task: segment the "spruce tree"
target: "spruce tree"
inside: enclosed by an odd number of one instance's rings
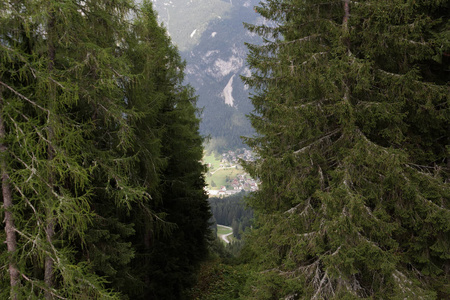
[[[133,130],[133,138],[129,147],[123,153],[127,166],[125,174],[129,185],[142,188],[141,198],[137,195],[136,200],[129,203],[126,209],[117,209],[108,194],[99,195],[95,202],[95,209],[103,226],[92,226],[90,237],[89,255],[96,271],[108,278],[111,287],[132,299],[145,299],[151,297],[161,299],[180,298],[186,288],[194,279],[195,266],[206,254],[206,238],[208,231],[209,210],[203,190],[203,166],[199,163],[202,155],[201,139],[198,133],[198,121],[195,115],[195,98],[191,89],[183,85],[183,65],[176,49],[171,43],[166,31],[157,24],[157,17],[150,2],[145,1],[134,12],[134,21],[127,29],[127,33],[120,46],[120,52],[128,58],[129,72],[119,80],[125,94],[125,107],[133,112],[137,112],[136,116],[127,115],[127,122]],[[167,196],[173,191],[169,183],[175,181],[181,190],[173,196]],[[172,140],[179,142],[177,146],[172,146]],[[106,238],[113,235],[113,241]],[[91,256],[95,251],[97,258]],[[133,252],[126,251],[128,246]],[[184,197],[179,196],[182,190]]]
[[[137,173],[135,178],[147,186],[152,198],[145,206],[141,213],[132,213],[136,222],[136,238],[132,241],[136,248],[136,257],[132,263],[136,275],[142,283],[142,289],[129,294],[133,299],[182,299],[186,290],[195,280],[196,266],[206,255],[210,213],[206,195],[203,189],[205,169],[201,162],[203,152],[202,139],[198,133],[199,123],[195,106],[196,98],[191,87],[183,85],[183,76],[184,64],[164,29],[158,26],[156,15],[149,1],[144,1],[136,22],[133,36],[138,37],[137,43],[130,47],[129,56],[133,58],[134,73],[137,75],[134,81],[130,81],[128,98],[134,107],[141,107],[146,114],[136,125],[136,133],[140,138],[136,141],[139,152],[139,162],[136,166]],[[149,218],[145,211],[150,209],[164,218],[166,230],[159,230],[155,219]]]
[[[166,127],[166,131],[163,137],[163,146],[162,153],[168,158],[168,164],[162,175],[162,185],[161,202],[159,209],[167,215],[166,220],[173,223],[176,227],[169,236],[161,236],[155,239],[151,255],[153,262],[150,270],[155,281],[150,294],[159,299],[186,299],[186,289],[192,286],[196,279],[195,275],[200,262],[207,256],[208,238],[210,236],[209,221],[211,217],[210,209],[204,189],[205,183],[204,177],[205,167],[201,162],[203,153],[202,140],[198,132],[199,128],[199,121],[196,117],[195,98],[191,89],[186,87],[180,87],[179,91],[170,98],[169,106],[166,106],[163,120]],[[178,82],[179,85],[182,81],[181,77]]]
[[[261,189],[249,201],[256,211],[256,228],[251,235],[246,252],[257,256],[253,261],[260,271],[248,282],[247,299],[337,299],[366,298],[389,299],[442,299],[449,296],[450,238],[449,140],[448,131],[450,122],[449,101],[449,1],[299,1],[268,0],[256,9],[261,15],[272,22],[261,25],[247,25],[250,30],[264,37],[265,43],[261,46],[250,45],[249,63],[253,75],[243,80],[257,91],[252,99],[256,111],[250,119],[259,135],[246,141],[260,157],[255,163],[245,165],[252,176],[261,178]]]
[[[142,194],[125,209],[118,210],[113,203],[106,194],[97,200],[100,215],[107,216],[112,220],[103,230],[117,231],[110,225],[117,224],[133,230],[133,234],[119,234],[116,241],[119,245],[115,247],[103,236],[91,245],[98,250],[97,244],[107,244],[102,255],[105,259],[98,261],[101,273],[106,261],[110,269],[108,276],[112,282],[112,287],[120,291],[131,299],[137,299],[145,297],[146,291],[150,288],[152,279],[149,275],[149,258],[153,240],[156,235],[169,234],[174,225],[163,220],[164,214],[155,210],[160,201],[161,186],[160,175],[166,164],[166,160],[161,153],[161,138],[164,125],[160,121],[163,106],[167,98],[166,94],[171,88],[165,75],[168,71],[167,60],[167,50],[170,45],[164,29],[157,24],[156,15],[150,3],[144,1],[142,5],[134,10],[134,21],[130,23],[121,46],[121,52],[128,58],[129,74],[120,79],[125,95],[126,108],[139,114],[134,117],[127,116],[127,121],[133,129],[133,139],[129,147],[124,154],[128,159],[126,177],[130,185],[142,188]],[[132,248],[132,253],[127,253],[124,242]],[[124,259],[117,259],[118,254]],[[127,265],[121,265],[126,261]],[[93,231],[97,230],[95,225]]]

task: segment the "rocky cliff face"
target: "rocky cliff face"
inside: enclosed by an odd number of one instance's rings
[[[211,136],[211,146],[219,149],[232,148],[242,146],[240,136],[247,136],[252,135],[253,131],[248,120],[245,115],[252,111],[248,88],[241,81],[240,76],[250,76],[250,71],[246,66],[247,49],[244,43],[260,43],[259,38],[252,35],[244,28],[243,22],[252,23],[263,22],[254,11],[254,7],[260,0],[231,0],[226,1],[216,0],[153,0],[155,7],[159,13],[161,21],[165,23],[173,40],[179,47],[182,56],[187,62],[186,73],[187,81],[196,89],[199,96],[198,106],[203,109],[202,116],[201,130],[202,134]],[[176,25],[173,19],[177,20]],[[216,3],[212,7],[211,3]]]
[[[159,20],[162,21],[181,51],[185,51],[190,50],[197,45],[200,39],[210,22],[227,17],[233,6],[232,1],[220,0],[152,0],[155,9],[158,10]]]

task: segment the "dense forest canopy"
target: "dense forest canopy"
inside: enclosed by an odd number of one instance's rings
[[[164,29],[159,26],[150,1],[137,6],[130,0],[59,1],[21,0],[0,2],[0,162],[2,181],[2,217],[4,228],[1,250],[0,298],[9,299],[182,299],[186,288],[193,283],[196,265],[206,256],[210,213],[204,186],[204,167],[200,162],[203,153],[193,89],[183,84],[184,64]]]
[[[247,241],[247,257],[257,271],[248,280],[246,289],[241,293],[241,299],[446,299],[450,296],[450,66],[450,1],[428,1],[266,0],[256,10],[276,26],[247,25],[250,31],[263,37],[265,42],[263,46],[249,45],[250,53],[248,60],[253,74],[243,80],[256,91],[252,98],[256,110],[250,120],[260,136],[247,140],[248,145],[255,149],[260,158],[246,167],[250,174],[261,179],[260,189],[250,201],[256,215],[255,228]]]

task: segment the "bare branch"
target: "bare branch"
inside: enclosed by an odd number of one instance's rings
[[[312,60],[317,61],[317,56],[328,54],[330,52],[319,52],[314,54],[310,57],[311,58],[302,62],[302,65],[305,65],[312,61]]]
[[[339,128],[330,132],[306,146],[305,146],[302,148],[293,152],[294,154],[298,154],[306,151],[306,150],[319,143],[326,139],[327,139],[336,134],[340,132],[341,131],[340,128]]]

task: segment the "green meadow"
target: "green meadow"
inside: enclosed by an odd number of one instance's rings
[[[236,176],[241,174],[245,174],[245,171],[241,169],[237,169],[236,167],[220,169],[221,161],[222,156],[213,152],[207,155],[205,152],[203,159],[203,163],[208,164],[212,164],[208,171],[206,175],[206,182],[210,189],[217,190],[221,188],[221,186],[228,186],[229,189],[231,189],[231,182]],[[215,184],[215,186],[212,186],[213,181]],[[227,182],[227,178],[231,179]]]

